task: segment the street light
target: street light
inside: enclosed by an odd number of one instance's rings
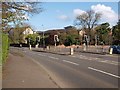
[[[43,32],[43,49],[45,47],[45,43],[44,36],[44,30]],[[43,30],[44,28],[42,24]]]

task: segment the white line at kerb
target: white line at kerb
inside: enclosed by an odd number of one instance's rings
[[[120,78],[120,76],[115,75],[104,71],[100,70],[90,67],[87,68],[98,72],[100,72],[106,74],[110,76],[117,77],[115,78]]]
[[[76,65],[80,65],[79,64],[72,62],[65,60],[62,61],[69,63]]]

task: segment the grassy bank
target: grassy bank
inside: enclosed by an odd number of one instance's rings
[[[8,54],[9,44],[8,39],[8,35],[2,33],[2,62],[3,64],[6,60]]]
[[[0,65],[2,65],[2,31],[0,29]]]

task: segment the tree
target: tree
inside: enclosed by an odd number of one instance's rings
[[[36,45],[37,41],[36,43],[36,40],[39,35],[37,34],[28,34],[30,35],[26,36],[27,41],[28,39],[28,45],[30,43],[32,45]],[[29,40],[30,38],[30,42]]]
[[[37,13],[40,13],[42,10],[42,8],[37,6],[40,4],[38,2],[34,3],[36,2],[25,2],[27,1],[21,2],[16,2],[12,1],[14,2],[2,2],[2,26],[3,28],[1,29],[5,30],[9,27],[7,26],[12,26],[10,25],[14,26],[18,24],[20,24],[24,22],[22,21],[28,20],[28,16],[33,15]]]
[[[96,26],[101,17],[101,13],[96,13],[92,10],[89,10],[76,17],[75,24],[75,25],[80,26],[84,29],[88,30],[89,33],[87,34],[91,37],[91,32],[90,32],[94,27],[95,26]],[[91,38],[89,39],[91,40]]]
[[[71,46],[69,45],[77,44],[77,40],[75,39],[79,36],[77,35],[67,35],[65,43],[66,46]]]
[[[110,24],[107,22],[105,23],[103,23],[96,28],[96,35],[97,35],[96,39],[100,38],[99,39],[99,42],[104,42],[106,44],[110,44],[110,39],[109,41],[110,35],[109,33],[111,32]]]
[[[112,31],[112,35],[114,40],[120,40],[120,19],[117,24],[118,25],[113,26]]]
[[[30,25],[29,25],[25,23],[23,24],[25,25],[21,25],[17,24],[13,29],[12,27],[10,31],[9,29],[9,37],[11,41],[11,43],[16,43],[20,44],[21,43],[25,43],[24,37],[26,36],[22,33],[27,29],[25,28],[29,28],[27,27],[31,28]]]
[[[64,44],[66,39],[66,32],[62,32],[61,34],[60,32],[59,38],[60,40],[60,44]]]
[[[15,43],[19,43],[23,42],[23,35],[22,35],[24,30],[25,30],[26,27],[24,27],[24,21],[29,20],[29,17],[33,16],[32,15],[40,13],[43,10],[40,5],[42,3],[36,2],[27,2],[27,0],[23,0],[23,2],[14,2],[16,1],[11,2],[10,0],[10,2],[6,1],[8,2],[3,1],[1,7],[2,5],[2,11],[1,9],[2,17],[2,22],[0,23],[2,27],[2,30],[7,33],[12,29],[13,29],[13,36],[10,36],[11,40]]]

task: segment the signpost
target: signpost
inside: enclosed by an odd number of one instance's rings
[[[34,47],[38,48],[40,41],[40,36],[37,36],[36,39],[36,46]]]
[[[54,35],[54,37],[55,47],[56,49],[56,42],[60,42],[59,41],[58,35]]]
[[[30,51],[31,49],[31,38],[28,38],[29,48]]]

